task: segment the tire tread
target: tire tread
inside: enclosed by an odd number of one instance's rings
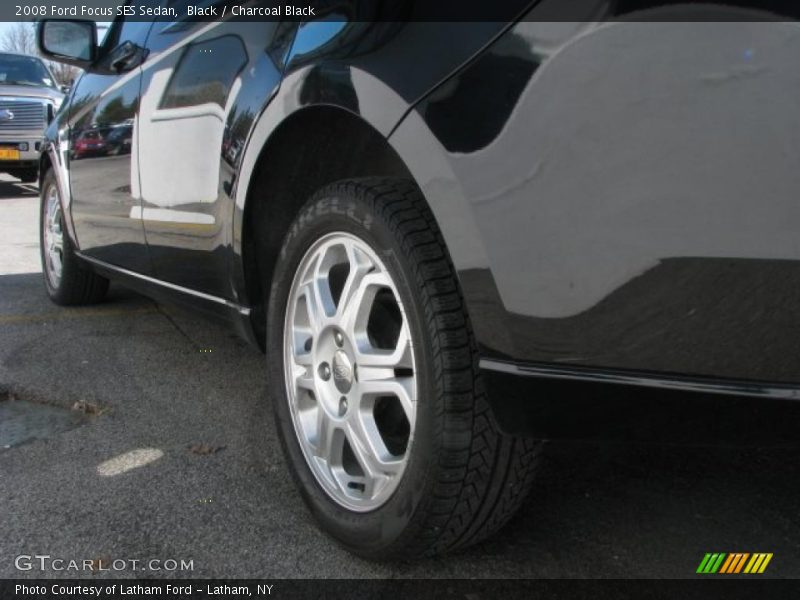
[[[495,532],[510,519],[527,497],[536,470],[541,443],[531,439],[508,437],[499,431],[490,411],[481,380],[477,348],[454,267],[449,257],[442,235],[428,206],[412,181],[387,178],[366,178],[335,183],[317,193],[315,199],[343,196],[355,196],[372,205],[372,209],[390,226],[415,269],[413,282],[422,293],[427,326],[434,335],[434,371],[438,387],[444,395],[443,410],[437,421],[442,442],[438,458],[437,479],[428,498],[418,530],[407,538],[407,544],[393,550],[393,557],[430,556],[459,549],[478,542]]]

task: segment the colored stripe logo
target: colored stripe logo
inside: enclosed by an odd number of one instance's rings
[[[764,573],[773,556],[773,553],[706,553],[696,571],[699,574],[759,574]]]

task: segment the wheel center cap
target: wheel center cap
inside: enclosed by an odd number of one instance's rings
[[[353,370],[351,361],[347,354],[344,350],[337,350],[334,355],[332,362],[333,377],[336,388],[341,393],[346,394],[351,389],[353,380]]]

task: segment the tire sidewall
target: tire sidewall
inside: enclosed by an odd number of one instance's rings
[[[63,202],[56,178],[52,170],[48,170],[42,180],[40,195],[40,220],[39,224],[40,252],[45,288],[49,297],[57,303],[61,304],[66,301],[66,292],[65,287],[74,270],[81,267],[77,264],[77,259],[74,255],[72,244],[66,225],[66,219]],[[58,286],[53,286],[47,272],[45,251],[44,229],[46,225],[46,201],[47,193],[51,186],[55,186],[61,203],[61,224],[63,235],[62,262],[62,271]]]
[[[391,546],[393,554],[403,543],[403,538],[411,539],[415,534],[414,517],[427,497],[437,454],[437,426],[433,415],[441,414],[436,405],[442,394],[435,388],[431,336],[424,324],[424,307],[418,294],[411,293],[417,284],[407,276],[414,271],[409,258],[387,224],[376,215],[369,202],[354,194],[329,192],[312,200],[302,211],[285,239],[273,279],[267,314],[267,335],[266,342],[269,388],[277,425],[284,451],[304,500],[326,531],[352,551],[373,558],[381,558],[381,552]],[[321,237],[334,231],[354,234],[372,247],[390,272],[405,310],[414,346],[417,383],[417,415],[408,461],[399,486],[386,503],[371,512],[358,513],[345,509],[330,498],[317,481],[308,464],[297,439],[288,401],[284,372],[283,332],[289,292],[296,270],[309,247]]]
[[[64,278],[64,270],[65,262],[62,258],[62,275],[58,286],[53,286],[48,273],[45,244],[44,232],[46,225],[46,206],[48,191],[53,186],[58,186],[52,171],[47,172],[42,181],[40,193],[39,235],[40,245],[40,255],[44,282],[47,293],[50,298],[56,300],[60,297],[60,293]],[[68,237],[65,230],[63,256],[66,257],[67,253],[67,245]],[[63,220],[63,204],[62,206],[62,222]],[[59,201],[61,200],[59,191]]]

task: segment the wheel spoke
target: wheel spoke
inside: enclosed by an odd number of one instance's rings
[[[352,243],[347,243],[345,247],[349,269],[348,277],[343,286],[339,299],[336,314],[337,320],[342,321],[346,311],[355,295],[359,293],[364,277],[374,268],[374,264],[367,255],[362,252]]]
[[[314,377],[309,366],[295,365],[294,370],[295,383],[299,391],[300,390],[308,390],[314,392],[316,391]]]
[[[322,406],[318,407],[317,421],[316,454],[319,458],[323,459],[331,465],[340,461],[341,457],[341,440],[336,444],[336,433],[340,426],[332,419],[331,419]]]
[[[374,494],[380,486],[384,485],[387,479],[395,476],[402,470],[403,460],[391,457],[386,449],[374,424],[366,424],[360,416],[356,416],[348,421],[345,431],[352,450],[364,474],[364,482],[367,487],[365,493]]]
[[[391,350],[376,349],[369,347],[355,349],[355,360],[361,373],[370,368],[377,368],[381,369],[392,368],[411,368],[413,360],[412,357],[412,346],[407,327],[405,323],[401,328],[396,345],[395,349]]]
[[[377,293],[382,287],[391,288],[391,281],[385,273],[373,271],[360,277],[357,283],[352,289],[348,303],[344,305],[339,318],[339,325],[360,345],[367,344],[366,328],[370,309]]]
[[[311,330],[315,338],[323,328],[325,320],[324,308],[319,296],[319,290],[315,279],[306,283],[302,288],[301,295],[305,300],[305,306]]]
[[[415,384],[413,377],[392,377],[374,379],[366,381],[362,379],[359,383],[359,391],[362,397],[362,404],[365,398],[385,396],[391,396],[398,399],[409,423],[413,427],[415,420],[416,407]]]
[[[313,366],[313,355],[309,352],[305,352],[301,353],[297,353],[293,355],[294,360],[295,364],[300,366],[309,368]]]

